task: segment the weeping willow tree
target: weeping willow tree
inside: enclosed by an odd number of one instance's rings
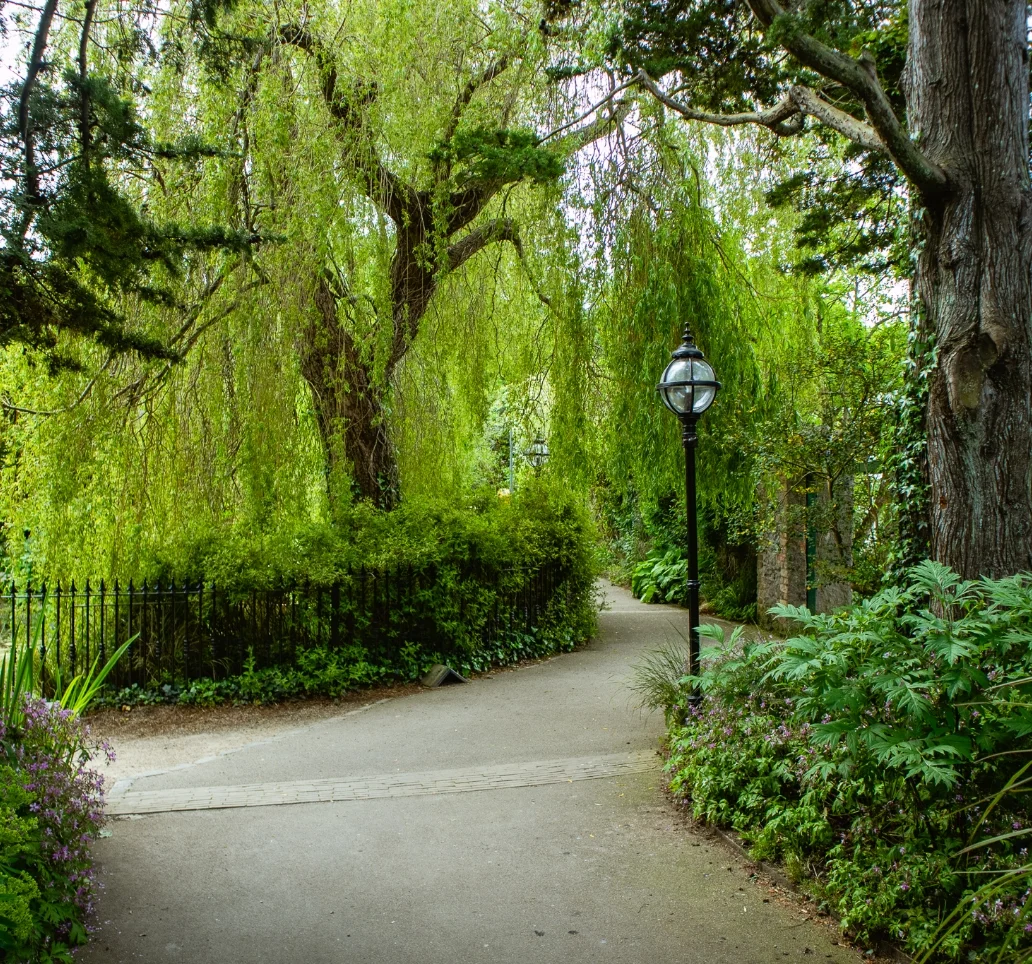
[[[388,505],[395,499],[399,456],[415,492],[459,486],[471,473],[463,464],[485,459],[483,424],[503,387],[532,380],[545,301],[530,273],[524,236],[557,198],[559,177],[568,159],[608,130],[620,113],[571,123],[551,136],[542,123],[545,86],[536,72],[536,31],[510,14],[460,3],[433,8],[369,4],[296,13],[241,5],[214,35],[227,53],[218,74],[188,47],[149,80],[148,117],[170,139],[193,129],[220,146],[211,164],[202,167],[155,159],[150,182],[128,182],[139,203],[168,221],[199,213],[271,242],[232,262],[214,255],[191,260],[178,278],[177,308],[124,298],[125,313],[178,346],[174,362],[83,356],[97,369],[89,380],[70,374],[51,379],[13,353],[5,360],[4,384],[18,402],[3,495],[11,532],[31,531],[31,555],[53,576],[139,572],[227,527],[258,532],[338,517],[352,490]],[[392,433],[409,446],[399,453]]]
[[[848,306],[846,278],[808,278],[785,270],[793,255],[792,218],[772,211],[762,202],[766,185],[740,162],[751,148],[748,137],[686,137],[659,124],[633,166],[624,162],[599,172],[583,204],[591,207],[592,255],[583,259],[584,309],[574,311],[565,336],[581,357],[559,402],[572,435],[586,435],[578,461],[595,469],[593,479],[622,537],[639,530],[643,516],[648,531],[643,544],[627,546],[633,559],[657,541],[679,543],[683,518],[684,463],[678,423],[661,406],[654,388],[687,322],[724,385],[711,412],[700,422],[699,485],[711,549],[739,543],[744,566],[769,523],[770,506],[758,494],[785,484],[838,492],[855,473],[867,473],[868,461],[884,454],[878,440],[891,415],[885,394],[897,385],[904,348],[899,325],[888,323],[869,331],[860,315]],[[577,411],[576,397],[590,399],[589,409]]]
[[[293,16],[279,6],[258,20],[271,25],[257,56],[244,72],[241,84],[248,94],[241,116],[240,196],[254,222],[291,235],[303,232],[308,249],[301,258],[292,250],[291,280],[306,293],[295,307],[303,316],[299,347],[301,372],[310,390],[334,498],[348,484],[362,497],[390,508],[398,492],[397,456],[388,409],[396,373],[420,335],[428,308],[445,280],[492,247],[508,243],[519,258],[525,256],[518,213],[522,198],[536,186],[555,184],[572,156],[613,129],[627,109],[615,104],[591,119],[545,131],[540,41],[533,12],[486,7],[461,1],[426,9],[409,4],[360,3]]]

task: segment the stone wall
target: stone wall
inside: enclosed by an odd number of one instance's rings
[[[777,604],[807,605],[806,533],[807,525],[806,491],[802,481],[782,480],[774,497],[774,509],[771,530],[762,535],[757,552],[757,603],[758,621],[763,628],[774,631],[785,630],[782,622],[767,615],[767,608]],[[816,612],[827,612],[851,602],[851,586],[842,579],[843,570],[852,564],[852,544],[853,478],[849,477],[840,481],[830,493],[827,488],[818,493],[812,517],[819,522],[816,538],[815,580],[816,586]],[[770,490],[761,490],[759,496],[762,501],[770,497]]]

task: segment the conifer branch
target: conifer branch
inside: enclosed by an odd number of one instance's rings
[[[23,144],[25,193],[28,204],[22,220],[21,233],[23,239],[27,233],[33,216],[33,210],[42,200],[35,160],[34,135],[30,107],[30,101],[37,78],[44,65],[44,58],[50,30],[57,8],[57,0],[47,0],[40,17],[20,98],[18,115],[19,129]]]
[[[83,163],[88,171],[90,163],[91,134],[90,119],[90,100],[87,85],[89,38],[96,10],[97,0],[87,0],[80,38],[78,55],[80,111],[79,125],[80,129],[80,140]]]
[[[788,136],[799,133],[802,127],[802,116],[799,108],[790,96],[786,96],[779,103],[765,111],[745,112],[733,114],[722,114],[698,110],[680,102],[664,91],[643,69],[637,73],[637,81],[658,100],[669,108],[687,119],[725,127],[752,125],[764,126],[780,136]]]
[[[913,141],[895,114],[888,97],[878,79],[873,59],[868,53],[857,60],[828,46],[804,30],[798,18],[786,10],[775,0],[747,0],[750,9],[763,26],[774,32],[778,43],[804,65],[826,78],[842,85],[863,103],[871,126],[899,168],[924,195],[931,197],[939,196],[948,189],[948,180],[944,171],[925,156]]]
[[[875,130],[869,125],[824,100],[812,88],[800,85],[793,86],[778,104],[765,111],[723,114],[697,110],[676,100],[674,96],[665,92],[646,72],[640,70],[636,78],[657,100],[687,119],[727,127],[750,125],[763,126],[779,136],[791,136],[801,132],[804,116],[811,116],[840,133],[854,143],[867,149],[888,153],[888,148]]]

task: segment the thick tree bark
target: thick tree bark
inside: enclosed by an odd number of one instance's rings
[[[949,189],[923,197],[914,284],[923,324],[935,335],[939,362],[931,377],[927,415],[932,556],[966,576],[999,576],[1032,569],[1032,221],[1028,150],[1029,76],[1026,12],[1024,0],[912,0],[910,5],[909,122],[926,156],[948,173]]]
[[[355,339],[342,323],[338,313],[338,295],[333,292],[326,278],[316,281],[314,300],[317,309],[306,330],[301,348],[301,372],[311,390],[318,426],[326,458],[327,482],[332,502],[342,482],[350,480],[360,496],[388,509],[393,507],[397,496],[397,461],[385,420],[383,386],[377,383]]]

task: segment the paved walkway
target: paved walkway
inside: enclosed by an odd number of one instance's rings
[[[515,671],[374,705],[211,760],[122,782],[111,793],[112,836],[96,846],[105,890],[100,901],[101,931],[80,959],[87,962],[180,961],[196,964],[533,964],[537,962],[643,964],[763,964],[799,958],[855,964],[859,956],[837,944],[833,931],[807,920],[801,909],[774,901],[723,848],[686,832],[661,792],[663,776],[655,749],[663,728],[658,714],[642,717],[626,684],[639,653],[679,639],[686,619],[682,610],[641,604],[612,588],[598,639],[580,651]]]

